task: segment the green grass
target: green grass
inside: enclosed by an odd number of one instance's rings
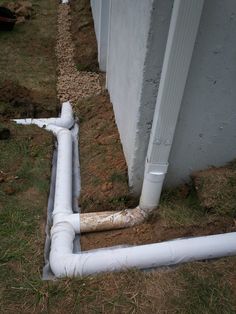
[[[207,212],[204,208],[202,208],[197,197],[196,192],[192,187],[189,193],[186,197],[182,197],[178,188],[176,189],[172,189],[164,191],[163,196],[162,194],[161,201],[159,207],[159,212],[161,217],[165,221],[167,225],[169,224],[173,226],[189,226],[201,223],[204,219],[205,221],[208,217]]]

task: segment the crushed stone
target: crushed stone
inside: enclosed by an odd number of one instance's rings
[[[61,102],[69,100],[74,105],[80,100],[85,97],[89,97],[100,94],[103,89],[100,82],[100,74],[92,72],[82,71],[78,71],[74,61],[75,49],[71,33],[71,19],[70,10],[71,10],[69,5],[61,4],[58,9],[58,34],[56,48],[56,54],[58,65],[57,91],[58,97]]]

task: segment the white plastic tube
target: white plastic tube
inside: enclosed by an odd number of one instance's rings
[[[49,125],[47,128],[54,132],[57,136],[58,144],[58,152],[55,195],[55,200],[53,214],[53,226],[51,230],[51,239],[50,266],[54,274],[58,277],[70,277],[79,276],[102,272],[120,270],[130,268],[148,268],[173,265],[190,261],[217,258],[224,256],[231,256],[236,254],[236,232],[225,234],[177,240],[160,243],[122,248],[109,248],[81,253],[79,254],[73,254],[73,243],[76,233],[79,233],[82,226],[81,219],[83,214],[73,214],[71,205],[72,203],[71,193],[72,171],[72,139],[70,131],[56,126]],[[95,225],[100,223],[98,221]]]
[[[39,126],[40,127],[47,127],[47,125],[51,124],[65,128],[71,128],[74,124],[74,120],[73,111],[71,105],[69,101],[62,103],[61,117],[57,118],[45,118],[33,119],[29,118],[25,119],[14,119],[14,120],[17,124],[28,125],[34,124]]]
[[[45,127],[57,136],[58,148],[57,166],[53,218],[53,226],[51,230],[51,235],[50,266],[56,277],[70,277],[87,275],[102,272],[123,270],[129,268],[138,268],[142,269],[163,266],[168,266],[190,261],[217,258],[224,256],[231,256],[236,254],[236,232],[232,233],[185,239],[181,239],[160,243],[122,248],[109,248],[85,252],[78,254],[73,254],[73,243],[76,233],[79,233],[82,226],[81,219],[83,215],[77,214],[73,214],[72,207],[72,136],[70,130],[50,124]],[[116,217],[119,223],[127,223],[127,216],[130,220],[130,215],[124,215],[124,210]],[[126,217],[122,222],[122,215]],[[111,217],[116,215],[110,212]],[[131,223],[135,222],[131,218]],[[100,225],[98,221],[95,225]],[[94,221],[94,216],[91,222]]]
[[[47,129],[54,132],[57,137],[58,146],[57,163],[56,178],[55,191],[53,215],[53,223],[54,225],[61,221],[70,223],[72,225],[75,232],[78,233],[80,232],[80,214],[73,214],[72,205],[72,135],[70,130],[56,126],[52,125],[48,125]]]
[[[232,256],[236,254],[236,232],[232,233],[214,235],[194,238],[180,239],[159,243],[121,248],[109,248],[79,253],[81,254],[73,254],[73,242],[75,234],[73,227],[68,223],[62,222],[56,224],[51,231],[51,239],[50,266],[53,272],[58,278],[63,277],[73,277],[86,275],[103,272],[123,270],[130,268],[146,269],[163,266],[169,266],[192,261],[218,258],[225,256]]]

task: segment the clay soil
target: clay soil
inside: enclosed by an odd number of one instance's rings
[[[49,94],[45,94],[41,91],[31,90],[26,87],[20,85],[16,82],[7,80],[1,82],[0,89],[0,113],[3,118],[21,118],[32,117],[30,118],[39,117],[47,117],[58,116],[59,106],[57,106],[57,101],[53,95]]]

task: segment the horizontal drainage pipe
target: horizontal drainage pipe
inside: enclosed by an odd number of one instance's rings
[[[231,256],[236,254],[236,232],[230,233],[199,237],[194,238],[180,239],[159,243],[137,246],[122,248],[108,248],[80,253],[81,254],[73,254],[73,242],[75,235],[74,228],[68,223],[63,222],[55,224],[51,231],[51,239],[50,266],[56,277],[71,277],[80,276],[103,272],[123,270],[130,268],[146,269],[163,266],[169,266],[192,261],[211,259],[227,256]]]
[[[74,124],[74,118],[72,109],[71,105],[69,101],[62,103],[61,117],[57,118],[48,118],[30,119],[32,118],[24,119],[16,119],[12,120],[14,121],[18,124],[27,125],[34,124],[39,126],[40,127],[45,127],[50,124],[70,129]]]
[[[106,229],[113,225],[116,227],[134,223],[132,213],[138,212],[135,216],[140,223],[145,217],[145,213],[138,208],[114,213],[110,212],[90,214],[73,214],[72,209],[72,137],[70,131],[53,125],[48,125],[47,128],[56,134],[58,142],[58,153],[56,178],[55,199],[53,214],[53,226],[51,230],[51,239],[50,266],[52,270],[57,277],[70,277],[86,275],[95,273],[120,270],[132,267],[141,269],[162,266],[168,266],[191,261],[218,258],[224,256],[231,256],[236,254],[236,233],[231,233],[194,238],[182,239],[160,243],[122,248],[108,248],[94,251],[84,252],[80,254],[73,254],[73,243],[76,233],[83,231],[93,231],[93,224],[97,226],[101,226]],[[108,219],[107,224],[104,223],[110,214],[110,220]],[[94,218],[98,218],[97,222]]]
[[[117,212],[111,212],[84,214],[73,214],[72,207],[72,136],[71,131],[57,125],[47,124],[46,129],[53,132],[57,136],[58,146],[57,168],[53,216],[53,226],[51,230],[51,240],[50,263],[51,269],[57,277],[69,277],[85,275],[101,272],[120,270],[132,267],[139,269],[173,265],[190,261],[216,258],[224,256],[231,256],[236,254],[236,232],[219,235],[182,239],[160,243],[122,248],[108,248],[94,251],[84,252],[80,254],[73,254],[73,242],[76,233],[90,231],[115,228],[127,226],[135,224],[135,218],[140,224],[148,213],[139,208]]]

